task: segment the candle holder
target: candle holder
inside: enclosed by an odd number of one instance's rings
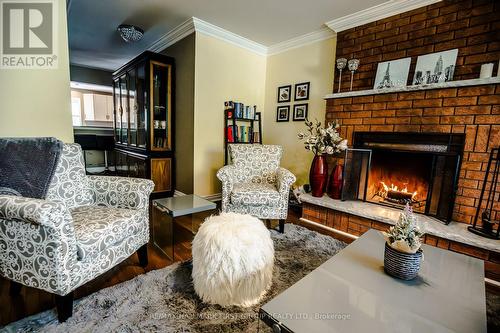
[[[346,66],[347,63],[347,59],[345,58],[339,58],[336,60],[337,68],[340,72],[339,74],[338,91],[338,93],[340,93],[341,87],[341,83],[342,71]]]
[[[350,87],[350,91],[352,91],[353,79],[354,72],[358,69],[360,61],[358,60],[360,59],[350,59],[348,62],[348,67],[351,72],[351,78]]]

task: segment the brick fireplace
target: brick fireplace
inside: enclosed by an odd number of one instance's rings
[[[489,150],[500,144],[500,83],[473,86],[368,95],[327,99],[326,121],[340,120],[342,133],[352,146],[354,132],[388,132],[455,133],[465,135],[465,143],[452,219],[457,222],[472,223],[488,159]],[[417,55],[459,48],[454,80],[478,78],[481,64],[495,61],[495,73],[500,55],[500,1],[486,1],[444,1],[338,33],[336,57],[359,58],[361,63],[359,70],[354,76],[353,90],[372,89],[378,62],[412,56],[409,79],[413,77]],[[342,81],[342,91],[348,91],[348,73]],[[337,78],[332,91],[337,91]]]
[[[326,121],[338,120],[341,125],[341,135],[348,139],[349,146],[360,148],[359,141],[360,135],[382,134],[395,137],[409,135],[460,137],[458,171],[451,187],[453,191],[445,193],[453,207],[451,211],[452,224],[446,225],[435,220],[436,214],[418,215],[418,222],[425,234],[424,243],[483,259],[487,277],[500,281],[500,244],[496,241],[480,237],[467,231],[467,225],[473,222],[488,161],[490,151],[500,144],[500,79],[478,80],[481,64],[495,62],[494,73],[496,73],[500,56],[500,2],[492,0],[465,0],[461,1],[444,1],[337,33],[336,57],[361,59],[359,70],[354,74],[353,93],[348,92],[350,73],[346,70],[342,79],[341,93],[337,94],[337,76],[330,96],[326,96]],[[302,221],[348,241],[371,229],[386,230],[398,220],[400,210],[381,206],[372,202],[334,200],[327,197],[317,198],[307,194],[300,198],[303,204]],[[426,54],[458,48],[458,54],[453,82],[447,82],[441,85],[381,92],[372,90],[378,62],[408,57],[412,57],[409,76],[410,85],[414,74],[417,56]],[[401,185],[408,186],[407,192],[423,192],[415,200],[421,201],[429,195],[430,170],[424,170],[432,167],[432,157],[419,156],[405,157],[410,166],[404,170],[412,170],[414,178],[398,174],[390,176],[396,181],[402,178]],[[379,176],[388,177],[387,171],[397,158],[392,155],[380,155],[372,161],[380,165]],[[407,194],[396,193],[396,196],[408,197]],[[420,213],[426,213],[426,205]],[[451,177],[449,172],[443,177]]]

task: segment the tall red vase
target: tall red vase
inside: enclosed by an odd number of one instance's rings
[[[328,177],[328,167],[326,157],[322,155],[315,155],[311,167],[309,175],[309,179],[311,187],[312,192],[312,196],[317,197],[322,197],[325,191]]]
[[[343,167],[342,165],[337,163],[333,169],[328,183],[327,192],[328,196],[334,199],[341,199],[342,188],[343,184]]]

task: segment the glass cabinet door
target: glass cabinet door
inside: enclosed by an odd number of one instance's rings
[[[171,115],[170,111],[171,105],[171,66],[153,61],[151,61],[150,75],[151,85],[151,115],[151,150],[171,150]]]
[[[127,91],[127,76],[123,75],[120,79],[121,109],[122,109],[121,116],[121,143],[126,144],[128,143],[128,117],[129,111]]]
[[[117,142],[121,142],[121,117],[120,96],[120,87],[119,80],[115,80],[113,83],[113,96],[114,110],[114,114],[113,112],[114,117],[113,122],[114,120],[115,140]]]
[[[146,93],[146,64],[142,63],[137,67],[136,88],[137,117],[137,146],[145,148],[146,146],[146,115],[148,111],[147,107],[148,103],[146,103],[147,98]]]
[[[137,146],[137,115],[138,107],[137,103],[136,84],[136,74],[135,69],[128,72],[128,99],[130,111],[129,114],[130,125],[129,128],[129,140],[130,140],[129,144],[133,146]]]

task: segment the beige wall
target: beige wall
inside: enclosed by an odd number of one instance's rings
[[[70,90],[68,44],[66,16],[66,1],[58,1],[59,5],[58,12],[58,45],[59,49],[58,60],[58,69],[17,70],[13,69],[6,70],[0,69],[0,136],[51,136],[56,137],[66,142],[73,142],[73,133],[70,102]]]
[[[265,93],[266,57],[201,33],[196,33],[195,78],[194,146],[194,193],[200,195],[209,195],[221,192],[220,182],[216,177],[216,172],[224,163],[224,142],[223,138],[224,128],[224,101],[229,100],[238,101],[248,105],[256,105],[259,111],[263,111]]]
[[[175,58],[176,69],[175,92],[175,158],[176,190],[189,194],[193,194],[194,136],[194,95],[195,37],[194,33],[164,50],[161,53]]]
[[[267,57],[266,89],[264,118],[263,127],[263,136],[265,144],[278,144],[284,146],[284,153],[281,164],[297,176],[296,184],[301,185],[308,182],[308,174],[313,155],[305,150],[297,137],[297,132],[305,130],[304,122],[294,122],[292,116],[294,103],[293,98],[293,84],[303,82],[310,82],[310,97],[308,101],[301,101],[296,103],[308,103],[308,117],[312,120],[317,119],[323,123],[325,116],[325,102],[323,98],[326,94],[331,93],[333,82],[336,38],[333,38],[317,42]],[[277,94],[277,87],[292,84],[292,99],[290,103],[282,103],[278,105],[290,105],[290,122],[276,122]]]

